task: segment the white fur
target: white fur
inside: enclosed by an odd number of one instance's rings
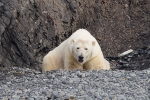
[[[79,68],[82,69],[91,70],[96,69],[110,69],[109,63],[104,58],[100,47],[97,41],[96,40],[87,30],[83,29],[79,29],[71,35],[68,39],[63,42],[57,47],[53,50],[48,53],[43,59],[43,63],[42,68],[43,72],[47,71],[60,69],[63,68],[70,70],[74,70]],[[83,57],[83,62],[79,62],[79,59],[78,59],[81,54],[84,58]],[[76,48],[79,47],[79,49]]]

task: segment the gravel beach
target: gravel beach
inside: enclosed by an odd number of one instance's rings
[[[150,100],[150,69],[140,70],[142,71],[133,70],[129,71],[121,70],[112,70],[106,71],[102,70],[98,71],[95,70],[91,71],[82,71],[78,70],[72,71],[63,70],[53,71],[44,73],[40,73],[42,72],[27,68],[10,67],[12,68],[5,68],[0,71],[0,100],[65,100],[118,100]]]

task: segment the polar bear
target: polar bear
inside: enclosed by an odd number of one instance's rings
[[[108,70],[110,69],[110,66],[108,61],[104,59],[104,57],[100,47],[97,41],[87,30],[83,29],[79,29],[71,35],[68,39],[63,42],[57,47],[53,50],[51,51],[43,58],[42,69],[43,72],[60,69],[74,70],[78,69],[89,70],[97,70],[101,69]]]

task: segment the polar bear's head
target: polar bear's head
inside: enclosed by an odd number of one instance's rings
[[[78,39],[80,40],[72,40],[71,42],[71,46],[70,51],[72,54],[80,64],[83,64],[89,60],[90,60],[91,56],[92,58],[93,49],[95,45],[95,41],[84,40]]]

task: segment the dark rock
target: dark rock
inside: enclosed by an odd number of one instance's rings
[[[116,68],[120,69],[133,70],[141,70],[150,68],[150,55],[148,54],[150,49],[148,46],[147,47],[139,48],[141,49],[133,50],[135,51],[131,53],[124,56],[118,57],[119,58],[115,57],[118,59],[111,58],[113,57],[108,57],[107,59],[111,62],[115,64],[116,67]],[[116,63],[114,63],[113,59],[114,61],[115,59]]]

